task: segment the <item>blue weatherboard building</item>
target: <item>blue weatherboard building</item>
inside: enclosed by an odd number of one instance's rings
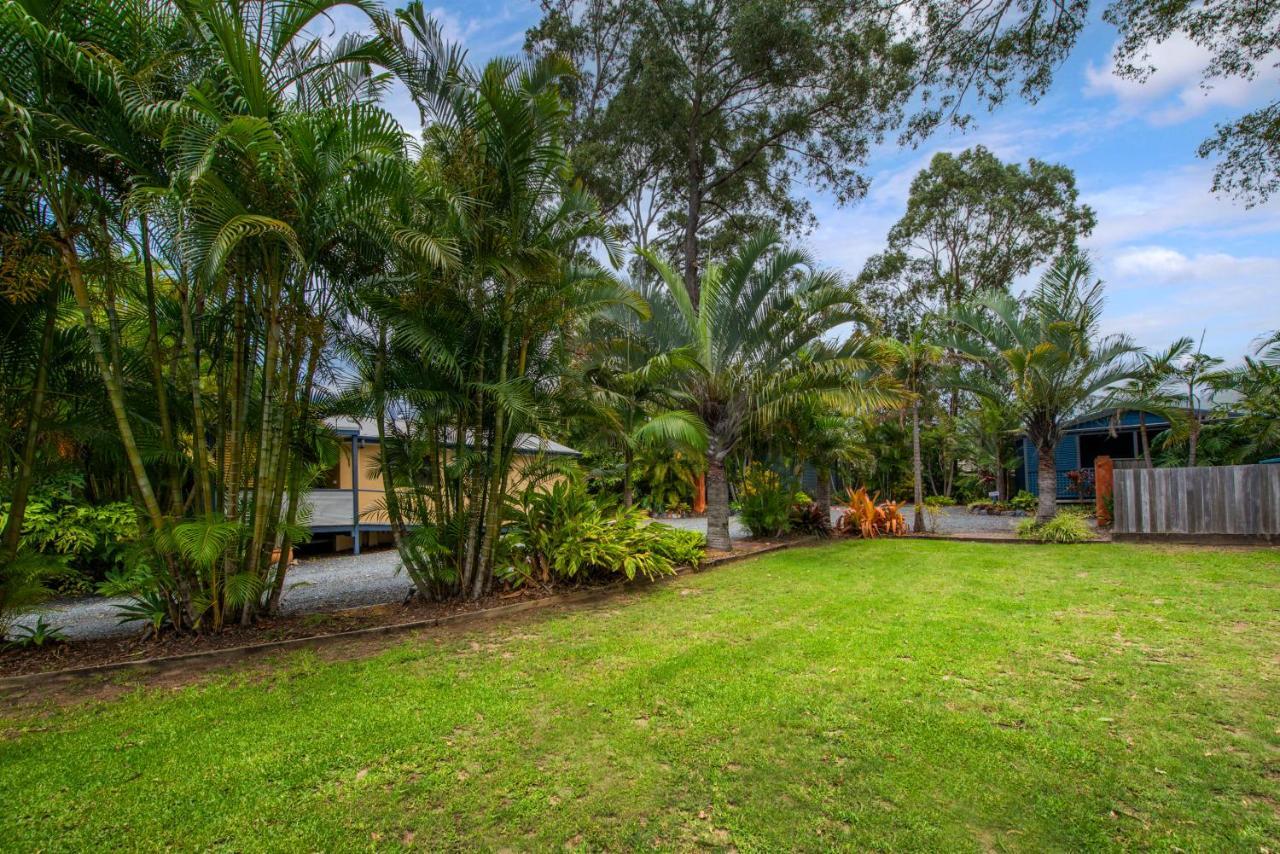
[[[1139,412],[1125,411],[1119,414],[1112,411],[1086,415],[1069,423],[1057,448],[1055,458],[1057,500],[1064,502],[1093,500],[1093,463],[1098,456],[1107,456],[1117,460],[1142,458],[1142,448],[1139,427]],[[1014,472],[1013,491],[1023,489],[1039,496],[1037,448],[1024,437],[1019,437],[1015,450],[1019,464]],[[1154,443],[1155,437],[1169,428],[1169,420],[1148,413],[1145,417],[1148,440]]]

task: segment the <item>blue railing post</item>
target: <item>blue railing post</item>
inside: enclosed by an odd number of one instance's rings
[[[358,434],[351,438],[351,468],[352,490],[352,521],[353,553],[357,555],[361,554],[360,528],[359,519],[360,514],[359,495],[359,485]]]

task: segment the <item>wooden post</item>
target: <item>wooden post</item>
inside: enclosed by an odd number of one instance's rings
[[[1095,459],[1094,464],[1095,510],[1099,526],[1109,526],[1112,522],[1112,516],[1108,509],[1108,503],[1113,494],[1114,470],[1113,460],[1108,456],[1100,456]]]

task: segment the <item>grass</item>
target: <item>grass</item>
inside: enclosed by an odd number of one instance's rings
[[[329,662],[303,654],[264,674],[225,676],[187,688],[141,690],[101,704],[0,713],[0,849],[108,849],[341,850],[373,848],[788,848],[1276,850],[1280,827],[1280,554],[1112,546],[1014,546],[882,540],[789,551],[702,574],[598,608],[449,636],[423,635],[361,660]]]

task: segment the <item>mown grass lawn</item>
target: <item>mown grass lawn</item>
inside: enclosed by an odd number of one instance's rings
[[[701,574],[600,607],[455,635],[424,634],[362,660],[329,662],[303,654],[270,671],[220,677],[180,690],[143,690],[94,706],[4,712],[0,726],[0,849],[110,849],[345,850],[367,848],[631,848],[635,847],[1044,849],[1123,848],[1276,850],[1280,835],[1280,554],[1113,546],[1039,547],[879,540],[789,551]]]

